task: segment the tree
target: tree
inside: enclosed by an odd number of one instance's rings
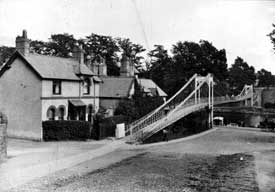
[[[229,69],[229,84],[233,93],[235,94],[240,93],[240,92],[243,88],[245,84],[249,85],[254,84],[256,79],[255,70],[253,66],[249,66],[241,57],[237,57],[234,62],[234,63]]]
[[[117,65],[118,60],[118,56],[117,54],[120,50],[118,45],[116,41],[111,36],[107,36],[99,35],[92,33],[91,35],[87,36],[85,41],[84,44],[84,49],[86,52],[86,54],[93,54],[96,58],[101,57],[105,59],[107,66],[107,74],[111,76],[119,76],[119,68]]]
[[[200,45],[202,53],[202,64],[201,64],[203,68],[202,75],[207,75],[205,74],[210,73],[214,75],[216,79],[220,80],[218,81],[223,81],[228,77],[227,62],[226,53],[225,49],[223,49],[219,50],[210,43],[208,41],[202,40],[200,41]]]
[[[148,78],[150,78],[155,82],[162,88],[166,91],[170,88],[167,86],[167,82],[169,77],[172,61],[172,58],[168,55],[168,51],[161,45],[154,45],[155,48],[148,53],[148,55],[150,58],[150,65],[147,66],[147,73],[145,76]],[[146,73],[146,71],[142,72],[145,73]]]
[[[15,48],[12,47],[2,46],[0,48],[0,66],[4,64],[11,56],[15,51]]]
[[[47,42],[40,41],[36,40],[31,40],[30,45],[30,51],[36,53],[44,55],[52,55],[54,54],[54,50],[49,47],[49,43]]]
[[[61,57],[71,57],[71,54],[74,47],[77,42],[73,35],[66,33],[62,34],[57,34],[51,35],[50,41],[48,44],[49,48],[53,50],[53,55]]]
[[[130,122],[138,119],[152,111],[158,107],[163,103],[163,99],[161,97],[157,96],[152,96],[154,97],[144,95],[141,88],[138,84],[139,83],[135,82],[135,92],[132,99],[126,99],[121,101],[115,111],[115,115],[122,115],[127,116],[127,118]]]
[[[53,34],[48,42],[39,41],[35,40],[31,41],[30,46],[31,51],[35,52],[39,54],[46,55],[52,55],[60,57],[64,57],[66,58],[71,57],[71,56],[73,49],[73,48],[78,41],[72,35],[65,33],[63,34]]]
[[[209,73],[213,74],[219,82],[224,82],[228,75],[226,54],[225,49],[219,50],[210,43],[202,39],[199,43],[185,41],[184,43],[180,41],[173,45],[172,51],[173,55],[172,60],[173,58],[173,63],[171,67],[171,72],[169,75],[168,87],[170,87],[170,90],[168,90],[169,95],[173,94],[183,86],[193,74],[197,73],[197,74],[205,76]]]
[[[116,42],[117,41],[120,48],[123,54],[130,58],[134,63],[135,67],[140,70],[144,69],[143,68],[143,66],[142,66],[144,58],[141,54],[142,53],[146,50],[143,46],[139,44],[135,44],[130,41],[130,39],[126,38],[116,38]]]
[[[270,38],[272,45],[273,43],[273,48],[275,51],[275,24],[272,24],[273,28],[274,28],[271,33],[268,34],[268,35]]]
[[[257,72],[258,82],[258,86],[261,87],[266,87],[273,86],[274,84],[274,78],[271,72],[268,71],[264,69],[261,69],[261,70]]]

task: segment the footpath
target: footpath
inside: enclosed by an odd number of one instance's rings
[[[72,167],[84,162],[109,153],[125,145],[125,142],[120,140],[114,140],[79,142],[36,142],[20,140],[10,140],[8,146],[8,160],[0,165],[0,191],[3,191],[20,186],[36,178],[42,177],[55,172]]]

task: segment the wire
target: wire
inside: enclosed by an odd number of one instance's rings
[[[142,30],[143,35],[145,42],[147,50],[151,49],[149,47],[149,45],[146,33],[144,27],[142,20],[137,7],[136,2],[135,0],[132,0],[133,4],[134,4],[135,10],[138,20],[139,23]]]

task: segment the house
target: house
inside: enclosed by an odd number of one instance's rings
[[[100,86],[99,96],[100,100],[100,106],[108,111],[107,115],[112,116],[116,108],[121,100],[126,99],[132,98],[135,92],[135,85],[136,83],[141,86],[142,90],[146,96],[158,96],[163,97],[164,102],[167,96],[167,94],[150,79],[144,79],[138,77],[138,72],[134,66],[134,64],[131,59],[123,55],[121,61],[120,72],[120,76],[107,76],[107,66],[104,62],[100,64],[96,64],[95,70],[93,70],[96,75],[98,75],[103,82]]]
[[[254,90],[254,106],[261,107],[266,107],[271,104],[272,105],[274,105],[275,103],[275,87],[255,87]]]
[[[162,97],[165,102],[167,95],[157,84],[152,81],[154,80],[142,78],[138,78],[137,80],[139,85],[140,85],[144,93],[148,96],[157,96]]]
[[[8,135],[13,137],[34,139],[38,140],[42,140],[42,122],[46,120],[67,120],[81,120],[92,121],[92,115],[99,109],[99,85],[101,81],[84,63],[84,50],[80,47],[75,47],[73,51],[73,58],[64,58],[34,54],[29,52],[30,41],[27,37],[27,33],[24,29],[23,35],[16,38],[16,51],[4,66],[0,69],[0,111],[7,115],[9,123],[8,128]]]

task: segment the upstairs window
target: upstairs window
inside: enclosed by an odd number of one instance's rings
[[[53,90],[52,91],[54,95],[60,95],[61,93],[61,80],[53,80]]]
[[[83,91],[84,94],[90,94],[90,89],[91,83],[90,78],[89,80],[88,78],[84,80],[83,85],[84,90]]]

